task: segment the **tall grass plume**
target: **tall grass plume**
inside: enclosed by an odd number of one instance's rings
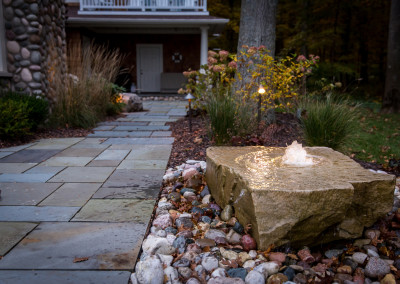
[[[68,68],[66,76],[59,72],[55,72],[51,82],[56,90],[56,100],[53,107],[51,121],[54,125],[64,127],[78,127],[89,128],[93,126],[107,115],[107,111],[112,103],[112,83],[120,71],[121,64],[124,58],[118,50],[109,50],[106,46],[98,45],[93,43],[81,49],[81,45],[69,45],[67,51],[67,56],[69,60]]]

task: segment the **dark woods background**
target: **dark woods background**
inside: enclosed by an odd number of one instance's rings
[[[341,87],[336,91],[350,93],[354,98],[365,99],[380,99],[384,91],[390,5],[390,0],[327,0],[323,1],[317,0],[278,0],[276,36],[276,56],[283,56],[289,54],[319,55],[321,60],[318,68],[308,82],[310,88],[324,77],[328,83],[342,82]],[[216,37],[210,41],[210,48],[218,46],[233,53],[237,52],[237,44],[240,21],[240,0],[208,0],[210,14],[216,16],[227,18],[231,20],[220,37]]]

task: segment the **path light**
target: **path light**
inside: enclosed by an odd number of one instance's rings
[[[189,106],[189,129],[191,133],[192,131],[192,127],[191,114],[192,116],[191,111],[192,113],[191,106],[191,100],[195,98],[191,93],[188,93],[185,97],[186,100],[188,100]]]
[[[266,91],[264,87],[260,84],[258,91],[259,94],[261,95],[265,93]]]
[[[265,89],[262,85],[261,83],[258,89],[259,96],[258,105],[258,114],[257,119],[258,117],[258,123],[260,123],[261,119],[261,97],[264,93],[265,95],[266,90]]]

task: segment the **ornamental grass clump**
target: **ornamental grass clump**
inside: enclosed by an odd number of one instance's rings
[[[208,63],[202,66],[202,70],[198,71],[188,71],[184,72],[185,77],[189,80],[185,90],[181,89],[178,93],[191,93],[195,96],[194,107],[206,111],[210,118],[210,135],[217,145],[228,144],[231,140],[232,136],[245,134],[252,131],[251,128],[252,123],[247,122],[253,120],[251,112],[247,112],[246,104],[240,101],[237,97],[233,96],[233,84],[235,76],[236,64],[234,57],[229,55],[227,51],[222,50],[218,52],[208,51]]]
[[[346,100],[335,99],[330,95],[328,95],[325,100],[308,100],[303,103],[304,114],[301,119],[301,123],[306,143],[309,146],[325,146],[336,150],[341,149],[350,141],[356,131],[358,114],[357,113],[357,106],[353,107],[349,106]]]
[[[219,145],[227,144],[231,140],[232,136],[236,133],[235,123],[236,117],[237,106],[235,102],[232,98],[218,97],[212,97],[206,106],[206,110],[210,118],[211,130],[211,135],[215,141],[216,144]]]
[[[109,113],[113,113],[121,108],[110,105],[121,103],[115,97],[113,83],[119,73],[123,57],[118,50],[109,50],[104,46],[92,44],[82,50],[79,46],[69,46],[68,53],[69,64],[68,65],[68,75],[64,76],[59,72],[55,72],[53,78],[54,82],[50,82],[57,88],[57,99],[54,105],[53,110],[52,122],[57,126],[78,127],[88,128],[92,127]]]

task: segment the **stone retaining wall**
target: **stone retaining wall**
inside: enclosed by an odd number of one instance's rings
[[[26,92],[32,94],[41,94],[47,97],[51,102],[55,100],[55,92],[51,84],[56,71],[66,74],[66,44],[65,21],[65,0],[2,0],[5,29],[7,60],[7,66],[8,72],[12,74],[11,87],[14,90]]]

